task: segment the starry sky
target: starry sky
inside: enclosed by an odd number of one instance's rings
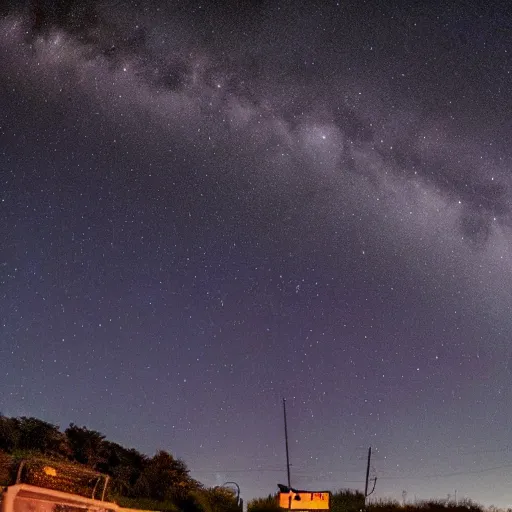
[[[485,504],[511,505],[512,264],[511,91],[512,15],[506,2],[389,2],[274,0],[226,2],[37,0],[1,4],[0,22],[0,411],[8,416],[35,416],[65,428],[71,421],[100,431],[112,440],[152,455],[160,447],[184,459],[195,477],[209,486],[236,480],[245,499],[277,491],[277,482],[286,483],[282,398],[287,397],[292,485],[313,490],[363,487],[367,446],[374,447],[371,475],[379,477],[374,497],[417,498],[471,497]]]

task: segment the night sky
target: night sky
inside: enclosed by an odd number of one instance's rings
[[[236,480],[245,499],[277,491],[277,482],[286,483],[282,398],[287,397],[293,486],[314,490],[363,487],[368,445],[375,449],[371,475],[379,477],[374,497],[419,498],[471,497],[485,504],[511,505],[512,347],[512,147],[512,11],[506,2],[375,2],[244,0],[217,5],[204,1],[44,1],[0,7],[0,411],[7,416],[35,416],[65,428],[71,421],[102,432],[107,438],[151,455],[160,447],[186,460],[193,476],[209,486]]]

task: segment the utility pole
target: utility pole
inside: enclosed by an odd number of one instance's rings
[[[285,438],[286,456],[287,476],[287,480],[288,488],[291,488],[290,465],[289,460],[289,455],[288,434],[287,423],[286,404],[286,400],[287,399],[283,398],[283,402],[284,422]]]
[[[365,486],[365,490],[364,494],[365,498],[365,505],[366,503],[366,499],[368,495],[369,476],[371,459],[371,446],[370,446],[368,451],[367,466],[366,473]]]
[[[292,498],[291,491],[291,483],[290,470],[289,455],[288,434],[287,423],[286,404],[286,400],[287,399],[283,398],[283,405],[284,421],[285,439],[286,455],[287,477],[288,491],[289,495],[288,502],[288,510],[291,510],[291,502]]]
[[[371,461],[371,447],[369,447],[368,454],[366,473],[365,483],[364,502],[366,508],[366,506],[367,498],[374,492],[376,485],[377,478],[376,476],[373,480],[373,486],[372,490],[368,493],[369,483],[369,477]]]

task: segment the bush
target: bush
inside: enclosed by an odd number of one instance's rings
[[[282,512],[278,504],[276,496],[269,495],[267,498],[260,498],[254,499],[248,502],[247,508],[247,512]]]

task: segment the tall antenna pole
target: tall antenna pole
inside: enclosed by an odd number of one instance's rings
[[[370,468],[371,458],[371,447],[369,447],[368,453],[367,466],[366,473],[365,488],[365,492],[364,494],[365,498],[365,502],[368,495],[369,477]]]
[[[283,402],[284,422],[285,437],[286,455],[287,474],[287,478],[288,488],[292,487],[291,486],[290,469],[289,456],[288,435],[287,423],[286,404],[286,400],[287,399],[283,398]]]

